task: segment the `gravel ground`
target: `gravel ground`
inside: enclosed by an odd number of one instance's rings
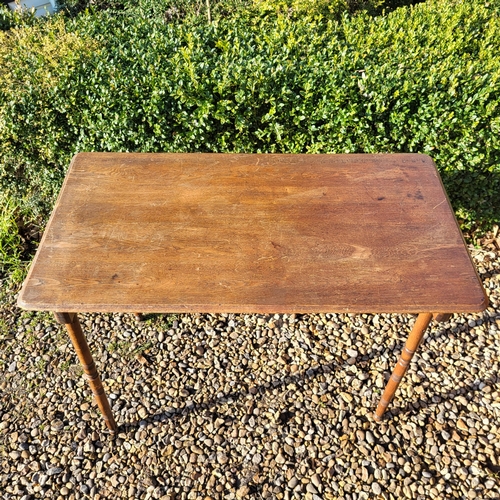
[[[121,430],[115,440],[106,431],[68,338],[49,314],[21,312],[13,306],[13,293],[4,302],[0,324],[0,499],[60,498],[225,499],[243,498],[310,499],[425,498],[500,499],[500,244],[490,239],[471,251],[490,299],[490,307],[482,314],[453,316],[448,323],[434,324],[413,361],[384,422],[376,425],[370,417],[415,317],[407,315],[175,315],[149,315],[144,323],[137,323],[132,315],[85,314],[80,317]]]

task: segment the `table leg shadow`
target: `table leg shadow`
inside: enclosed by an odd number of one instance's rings
[[[117,432],[118,427],[114,418],[106,395],[76,313],[54,313],[58,322],[65,325],[72,343],[75,349],[97,403],[103,415],[106,425],[111,432]],[[374,416],[374,421],[380,421],[393,398],[414,354],[423,340],[424,333],[432,320],[441,321],[447,321],[451,315],[443,314],[421,313],[418,317],[399,358],[398,362],[386,386]],[[301,375],[287,377],[272,387],[285,384]],[[229,395],[225,395],[224,398],[234,398],[243,397],[243,393],[236,393]],[[208,406],[217,405],[218,399],[209,401]],[[140,316],[143,321],[142,313],[135,313],[135,317]]]

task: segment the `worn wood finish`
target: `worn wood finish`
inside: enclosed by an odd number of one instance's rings
[[[418,154],[342,155],[137,154],[82,153],[74,158],[46,232],[19,297],[19,305],[27,309],[92,312],[244,312],[265,313],[288,312],[418,312],[427,311],[471,312],[483,310],[487,303],[432,159]]]
[[[398,361],[388,382],[374,415],[375,421],[380,421],[383,415],[394,396],[399,385],[408,368],[410,362],[417,349],[420,344],[424,334],[433,317],[432,313],[420,313],[402,351]]]
[[[434,313],[433,316],[433,320],[437,322],[446,322],[451,318],[452,314],[444,313]]]
[[[76,313],[59,313],[55,312],[56,321],[65,325],[72,343],[85,373],[85,377],[88,381],[97,403],[100,410],[103,415],[106,425],[112,432],[116,432],[117,426],[101,381],[80,324]]]

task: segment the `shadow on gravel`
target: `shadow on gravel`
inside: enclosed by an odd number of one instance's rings
[[[194,411],[207,410],[228,402],[234,402],[242,399],[251,394],[256,398],[266,395],[268,391],[279,387],[283,387],[301,380],[305,381],[313,378],[321,374],[330,372],[341,365],[333,363],[331,363],[306,370],[306,371],[292,375],[288,375],[283,378],[276,378],[272,381],[264,384],[254,386],[253,392],[232,392],[220,397],[215,397],[203,402],[171,411],[159,413],[133,422],[120,425],[119,431],[127,430],[129,431],[139,427],[141,422],[151,423],[154,422],[161,422],[170,419],[174,419],[190,413]],[[294,416],[296,409],[290,409],[280,414],[279,421],[283,426]],[[378,356],[376,354],[364,356],[368,360]]]
[[[223,404],[240,400],[251,394],[256,398],[265,397],[270,390],[286,386],[301,380],[306,381],[324,373],[330,373],[342,367],[343,363],[333,363],[321,365],[296,374],[276,377],[271,382],[254,386],[253,391],[235,391],[219,397],[215,397],[206,401],[170,411],[158,413],[145,418],[121,425],[118,432],[135,432],[136,428],[145,423],[162,422],[169,420],[176,420],[187,414],[196,411],[209,410]],[[453,400],[459,396],[466,397],[473,393],[481,391],[480,384],[491,385],[497,384],[499,377],[492,372],[488,378],[476,380],[473,384],[466,384],[459,388],[451,391],[444,395],[435,391],[431,392],[425,396],[415,399],[402,407],[394,407],[387,411],[384,421],[390,421],[393,417],[417,414],[423,409],[439,405],[444,401]],[[280,413],[278,420],[281,425],[286,425],[300,409],[292,407]],[[369,361],[380,356],[379,351],[373,351],[368,354],[364,355],[360,362],[356,364],[357,368],[364,370],[369,368]],[[444,326],[432,338],[437,338],[447,334],[449,327]],[[500,472],[500,466],[491,463],[487,466],[491,472],[496,473]],[[371,412],[363,416],[357,416],[361,420],[375,423],[371,418]],[[386,383],[394,366],[391,365],[389,370],[383,373]],[[330,408],[340,415],[343,409],[336,406]],[[342,418],[351,416],[347,409]],[[339,394],[329,394],[341,401]],[[485,319],[484,323],[492,322],[495,318]],[[375,398],[373,412],[379,398]],[[217,413],[212,417],[217,418]],[[402,341],[399,347],[403,347]],[[396,361],[392,360],[395,366]]]
[[[497,383],[498,378],[495,374],[491,374],[487,379],[478,380],[472,384],[451,391],[445,395],[441,394],[430,394],[407,404],[406,406],[393,408],[387,411],[387,418],[389,419],[393,416],[416,414],[423,408],[432,408],[433,406],[437,406],[443,402],[453,400],[459,396],[465,396],[472,393],[481,391],[480,385],[483,384],[488,385]],[[436,397],[435,401],[431,400]]]

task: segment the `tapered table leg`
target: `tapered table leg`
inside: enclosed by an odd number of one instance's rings
[[[386,386],[383,394],[374,415],[375,421],[380,421],[383,415],[391,401],[403,377],[416,350],[417,349],[426,330],[433,317],[432,313],[421,313],[418,317],[399,358],[398,362]]]
[[[85,377],[88,381],[97,403],[103,415],[106,425],[112,432],[116,432],[117,428],[110,406],[95,365],[76,313],[54,313],[58,322],[65,325],[72,343],[85,373]]]

